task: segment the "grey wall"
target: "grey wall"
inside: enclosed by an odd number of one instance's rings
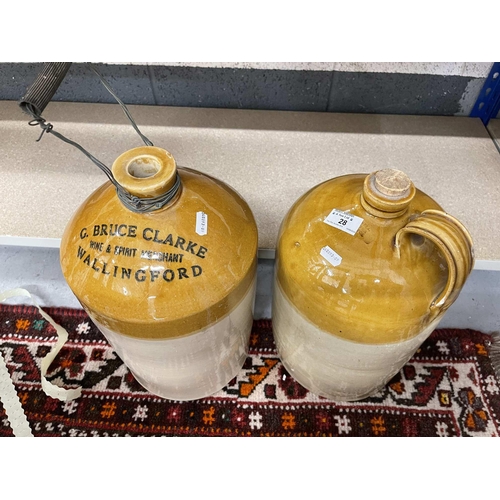
[[[110,83],[125,103],[132,104],[311,111],[399,114],[453,115],[468,115],[487,76],[491,63],[142,63],[113,64],[95,63],[96,67]],[[84,64],[74,63],[53,100],[81,102],[115,102],[96,77]],[[5,63],[0,63],[0,100],[19,100],[42,68],[44,63]]]

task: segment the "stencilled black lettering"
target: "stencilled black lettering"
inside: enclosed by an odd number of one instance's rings
[[[191,241],[190,240],[186,248],[186,252],[190,252],[194,255],[196,255],[195,250],[194,252],[194,247],[198,245],[198,244]]]
[[[168,282],[171,282],[175,277],[174,271],[170,269],[166,269],[163,274],[163,279]]]
[[[137,250],[136,248],[132,248],[120,246],[115,246],[114,251],[114,255],[121,255],[127,257],[135,257],[136,255]]]
[[[187,269],[185,268],[179,268],[177,269],[178,273],[179,280],[185,278],[189,278],[188,274],[187,273]]]
[[[186,240],[183,238],[179,236],[178,235],[177,240],[174,246],[177,248],[179,248],[182,250],[184,250],[184,245]]]
[[[208,248],[191,239],[152,227],[140,228],[136,225],[130,225],[113,221],[81,228],[78,234],[82,244],[85,239],[89,238],[87,247],[79,245],[77,249],[77,258],[96,273],[96,276],[102,274],[110,279],[129,280],[138,283],[152,283],[161,281],[166,283],[200,277],[203,273],[203,267],[188,261],[194,259],[205,259],[208,253]],[[134,261],[142,260],[142,266],[123,266],[117,265],[112,261],[116,257],[125,257]],[[141,240],[146,243],[146,248],[141,248],[141,244],[132,247],[125,243],[127,238],[135,238],[136,242]],[[155,249],[147,248],[147,243],[154,244]]]
[[[122,266],[121,270],[122,270],[121,276],[123,280],[126,276],[127,279],[130,279],[132,271],[132,269],[128,268],[123,268]]]
[[[146,270],[142,269],[140,269],[136,271],[134,275],[136,281],[141,282],[145,281],[146,279]]]
[[[208,250],[206,247],[200,246],[200,247],[196,255],[201,258],[205,258],[205,255]]]
[[[160,262],[182,262],[183,254],[177,254],[161,252],[157,252],[149,250],[142,250],[140,256],[141,259],[154,260]]]
[[[91,240],[89,246],[90,244],[90,249],[96,250],[99,251],[103,251],[103,247],[104,243],[102,242],[98,242]]]

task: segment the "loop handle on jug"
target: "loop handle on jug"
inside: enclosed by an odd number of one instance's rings
[[[448,266],[448,278],[444,289],[430,305],[430,309],[433,313],[437,310],[445,310],[453,303],[464,284],[474,265],[474,255],[472,238],[467,229],[454,217],[444,212],[437,210],[425,210],[411,220],[396,233],[394,245],[397,255],[400,256],[400,248],[403,236],[407,233],[413,233],[429,239],[437,246],[444,256]]]

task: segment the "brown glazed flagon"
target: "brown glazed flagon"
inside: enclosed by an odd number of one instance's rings
[[[283,220],[278,238],[273,300],[273,327],[278,350],[284,365],[299,382],[314,393],[341,401],[362,399],[376,392],[390,380],[406,362],[437,325],[444,313],[455,300],[473,267],[473,249],[470,234],[459,221],[447,213],[430,197],[417,189],[406,175],[399,170],[387,169],[369,174],[358,174],[342,176],[320,184],[302,196],[293,206]]]
[[[257,229],[251,210],[241,196],[223,182],[191,169],[178,167],[170,153],[158,147],[141,147],[126,152],[115,161],[112,170],[115,180],[131,194],[140,198],[155,198],[173,187],[177,172],[182,184],[173,199],[163,208],[146,213],[137,213],[124,206],[118,197],[114,186],[109,181],[95,191],[79,208],[66,228],[61,245],[61,266],[67,282],[89,315],[142,385],[154,393],[169,399],[188,400],[208,396],[223,387],[240,369],[245,359],[251,326],[255,288],[257,248]]]

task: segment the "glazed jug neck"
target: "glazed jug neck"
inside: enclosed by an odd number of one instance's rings
[[[139,198],[153,198],[163,195],[173,187],[176,179],[177,169],[175,160],[169,152],[161,148],[150,146],[143,146],[126,151],[116,159],[112,166],[112,172],[115,179],[120,186],[133,195]]]
[[[394,169],[383,169],[366,176],[361,197],[361,203],[364,209],[372,215],[384,218],[395,218],[404,214],[407,210],[410,203],[415,195],[416,191],[415,187],[410,179],[404,172]]]

